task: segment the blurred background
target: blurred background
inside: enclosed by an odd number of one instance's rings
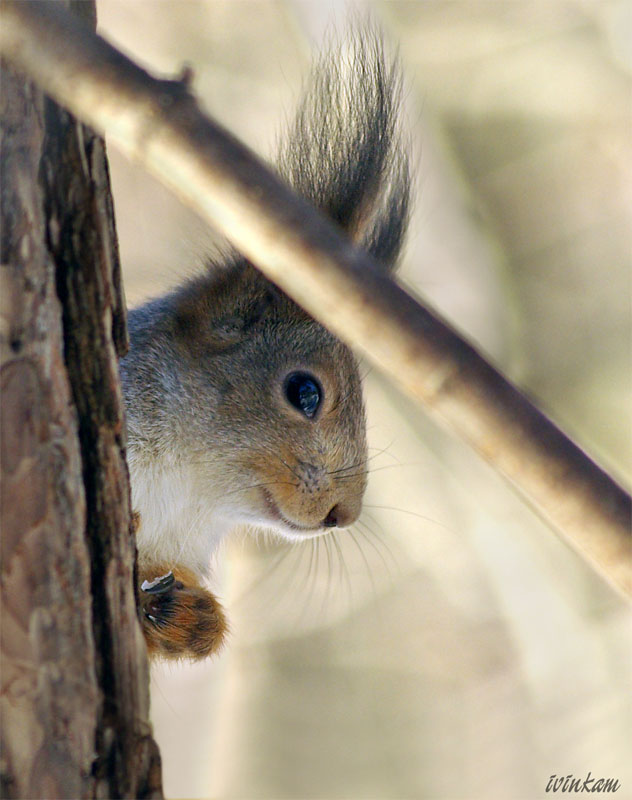
[[[164,761],[165,791],[173,798],[542,798],[551,775],[619,779],[619,798],[632,797],[630,609],[475,454],[440,430],[374,370],[365,365],[372,471],[363,518],[353,531],[299,546],[264,545],[238,532],[218,558],[215,586],[230,614],[233,635],[224,653],[213,664],[156,668],[152,674],[153,718]],[[632,478],[630,325],[631,77],[632,5],[626,0],[420,0],[354,3],[370,10],[402,57],[406,79],[405,123],[413,141],[416,201],[400,278],[452,322],[625,484]],[[332,24],[344,29],[346,3],[321,0],[97,0],[101,32],[152,71],[172,76],[187,62],[195,71],[194,89],[208,110],[262,155],[271,156],[283,121],[290,117],[313,54]],[[200,269],[217,238],[164,189],[109,148],[127,300],[133,306]]]

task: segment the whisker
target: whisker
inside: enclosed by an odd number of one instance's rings
[[[337,553],[340,566],[340,583],[342,586],[343,580],[347,588],[347,595],[348,601],[353,607],[353,591],[347,566],[344,559],[344,555],[339,541],[337,533],[333,532],[331,534],[331,539]]]
[[[334,413],[339,407],[341,405],[351,396],[356,393],[361,393],[361,386],[359,389],[353,388],[342,397],[338,401],[328,412],[328,416]]]
[[[235,605],[240,604],[263,584],[270,579],[288,557],[295,552],[293,548],[289,547],[284,547],[274,558],[272,564],[266,566],[262,574],[252,580],[249,584],[237,597],[234,602]]]
[[[327,563],[327,579],[326,590],[321,607],[321,612],[324,614],[328,608],[331,588],[332,564],[332,557],[330,547],[330,537],[328,536],[321,537],[324,544]]]
[[[309,593],[305,599],[303,607],[303,617],[312,607],[312,600],[316,591],[318,583],[318,577],[320,558],[320,548],[321,544],[319,538],[313,538],[310,540],[311,548],[311,555],[308,574],[309,584]]]
[[[304,560],[305,554],[305,548],[301,545],[304,543],[291,543],[288,549],[295,557],[291,564],[286,564],[288,567],[285,574],[290,573],[290,578],[283,593],[275,590],[273,600],[266,600],[265,605],[266,615],[276,613],[277,608],[281,607],[287,596],[293,594],[297,578],[302,571],[301,566]]]
[[[393,579],[392,566],[395,570],[395,574],[401,575],[401,567],[388,547],[378,534],[369,527],[367,523],[362,520],[358,520],[356,524],[365,530],[359,530],[368,546],[374,551],[381,562],[386,573]],[[388,554],[391,564],[391,566],[384,555],[384,551]]]
[[[368,450],[377,450],[378,452],[374,455],[370,457],[367,461],[369,461],[378,456],[384,454],[390,457],[398,463],[400,463],[398,458],[391,452],[388,452],[393,445],[395,440],[392,440],[387,446],[383,448],[369,447]]]
[[[334,470],[327,471],[327,475],[336,475],[356,468],[364,465],[383,454],[386,450],[381,450],[368,458],[345,466],[338,469]],[[394,456],[391,457],[395,458]]]
[[[362,536],[363,539],[376,555],[379,559],[386,573],[390,574],[390,570],[384,556],[375,543],[368,537],[371,532],[366,524],[362,520],[358,520],[356,524],[357,526],[357,533]]]
[[[253,489],[258,488],[269,486],[292,486],[296,488],[298,485],[297,483],[280,481],[271,481],[267,482],[262,482],[250,485],[243,487],[239,487],[233,490],[222,493],[224,497],[229,496],[236,493],[246,491]]]
[[[411,463],[385,465],[380,467],[377,467],[357,472],[350,475],[345,475],[338,477],[338,480],[343,480],[361,475],[365,475],[377,473],[377,472],[389,469],[398,468],[398,469],[409,466],[419,466],[419,462],[409,462]]]
[[[413,516],[419,519],[442,528],[451,533],[455,533],[454,529],[447,525],[433,518],[410,510],[397,507],[381,505],[364,504],[364,508],[368,508],[392,511]]]
[[[286,467],[297,479],[301,483],[301,478],[299,474],[283,459],[275,453],[271,454]]]
[[[377,599],[378,595],[372,571],[368,560],[365,553],[355,537],[353,529],[348,529],[348,533],[355,546],[359,553],[361,558],[365,565],[367,573],[372,589],[374,598]]]
[[[336,475],[342,472],[349,471],[347,470],[355,469],[360,466],[361,466],[366,462],[363,460],[353,464],[334,470],[327,471],[326,475]]]
[[[314,540],[310,539],[299,543],[297,546],[301,551],[309,550],[309,558],[307,572],[303,584],[306,588],[306,592],[301,592],[302,602],[299,610],[294,616],[294,620],[291,627],[294,632],[298,630],[308,611],[315,588],[315,581],[317,573],[314,569],[315,547]],[[296,571],[293,578],[292,587],[296,581]],[[309,540],[309,548],[306,546]]]

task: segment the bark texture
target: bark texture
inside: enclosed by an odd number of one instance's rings
[[[148,720],[149,702],[147,665],[136,613],[133,579],[135,548],[131,527],[128,477],[124,456],[124,426],[116,356],[127,348],[124,308],[104,142],[4,64],[2,68],[2,320],[1,335],[2,603],[1,673],[2,796],[30,798],[161,797],[160,760]],[[82,15],[94,17],[93,3],[76,3]]]

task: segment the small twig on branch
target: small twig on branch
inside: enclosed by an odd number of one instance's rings
[[[400,386],[424,405],[431,415],[463,439],[518,488],[582,555],[620,590],[632,595],[632,574],[629,495],[448,326],[382,273],[368,256],[352,247],[332,224],[294,195],[256,156],[201,111],[182,83],[155,79],[54,4],[9,1],[4,3],[0,42],[2,53],[72,112],[101,131],[127,156],[142,164],[230,239],[234,246],[315,317],[350,344],[358,347]]]

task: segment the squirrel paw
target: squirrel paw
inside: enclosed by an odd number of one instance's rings
[[[142,581],[139,593],[139,604],[143,631],[150,657],[199,660],[216,653],[223,643],[227,630],[227,624],[222,607],[212,593],[205,589],[190,571],[179,567],[171,570],[159,566],[143,569],[140,576]]]

